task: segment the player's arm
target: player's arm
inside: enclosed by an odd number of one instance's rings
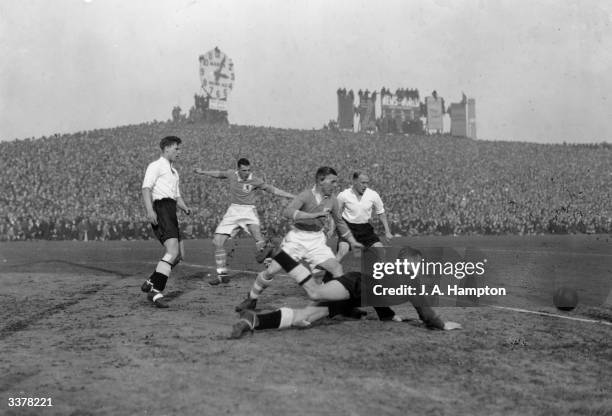
[[[330,216],[328,219],[328,221],[325,232],[327,237],[327,239],[331,239],[333,236],[334,232],[336,228],[335,223],[332,217]]]
[[[176,199],[177,207],[183,211],[186,215],[190,215],[191,214],[191,210],[186,204],[181,196],[180,187],[177,187],[177,192]]]
[[[336,198],[332,206],[331,214],[334,221],[339,236],[347,240],[353,249],[360,248],[364,246],[356,240],[352,234],[346,223],[342,217],[339,208],[339,204]]]
[[[379,218],[383,225],[385,232],[385,237],[388,239],[392,239],[393,237],[389,226],[387,217],[385,212],[383,203],[379,195],[377,193],[374,202],[374,207]]]
[[[276,196],[278,196],[292,199],[296,197],[295,195],[269,184],[265,184],[262,188],[263,190],[272,194]]]
[[[145,208],[146,210],[147,218],[152,225],[157,225],[157,216],[153,208],[152,197],[152,193],[151,188],[142,188],[142,192]]]
[[[157,216],[153,208],[152,190],[154,186],[159,175],[158,171],[154,164],[149,164],[146,170],[142,186],[142,194],[146,212],[147,218],[152,225],[157,225]]]
[[[338,197],[337,198],[338,212],[339,212],[341,216],[344,211],[345,206],[345,202],[342,198]]]
[[[193,172],[199,175],[204,175],[216,178],[220,178],[220,179],[229,177],[228,176],[228,172],[227,171],[219,170],[203,170],[199,168],[195,168]]]
[[[179,196],[176,201],[177,201],[177,207],[183,211],[186,215],[190,215],[191,214],[191,210],[185,203],[182,197]]]
[[[379,218],[383,225],[385,232],[385,236],[388,240],[393,238],[393,234],[391,233],[387,218],[386,213],[382,212],[384,213],[378,214]]]
[[[337,202],[339,215],[341,215],[344,211],[345,206],[345,202],[339,195],[337,198]],[[335,230],[337,231],[338,229],[335,224],[335,222],[333,218],[333,216],[331,216],[330,220],[332,227],[331,231]],[[340,235],[339,233],[338,231],[338,235]]]

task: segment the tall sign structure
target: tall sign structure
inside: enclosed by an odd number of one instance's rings
[[[202,90],[206,96],[208,103],[208,109],[223,112],[227,117],[227,100],[231,91],[232,91],[235,79],[234,66],[232,59],[229,57],[217,47],[202,55],[199,56],[199,72]]]

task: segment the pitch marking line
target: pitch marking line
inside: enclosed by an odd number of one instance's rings
[[[476,245],[459,245],[455,247],[451,244],[447,244],[446,246],[436,246],[428,245],[419,247],[422,248],[450,247],[454,248],[472,248],[487,252],[513,253],[534,254],[562,255],[573,256],[583,256],[606,257],[612,257],[612,254],[608,253],[599,253],[558,251],[551,248],[526,250],[522,249],[491,248],[481,248]],[[104,250],[111,250],[124,251],[125,247],[111,247]]]
[[[519,308],[489,305],[492,307],[498,309],[507,310],[517,312],[533,314],[544,316],[559,318],[575,321],[593,323],[598,323],[610,326],[612,326],[612,322],[601,320],[595,320],[591,319],[574,317],[556,314],[547,312],[535,311]]]
[[[604,253],[591,253],[559,251],[547,250],[525,250],[515,249],[517,250],[509,249],[485,248],[479,250],[483,252],[489,252],[512,253],[535,254],[540,255],[544,254],[551,255],[558,255],[577,256],[582,257],[582,256],[605,257],[612,257],[612,254]]]
[[[184,266],[198,268],[202,268],[216,271],[216,266],[209,266],[200,264],[185,262],[182,261],[178,264]],[[246,270],[234,269],[226,269],[231,272],[242,273],[256,275],[260,272]],[[157,265],[159,263],[157,262],[146,262],[146,264],[148,264],[153,265],[153,264]],[[278,274],[276,275],[282,276],[285,274]]]

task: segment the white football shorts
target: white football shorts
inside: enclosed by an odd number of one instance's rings
[[[326,243],[326,235],[321,231],[305,231],[294,228],[288,232],[281,243],[281,249],[297,261],[303,260],[307,262],[311,269],[327,260],[335,258],[332,250]]]
[[[217,227],[214,234],[226,234],[233,237],[241,227],[243,229],[249,234],[248,225],[261,225],[254,205],[245,205],[231,204],[227,210],[222,220]]]

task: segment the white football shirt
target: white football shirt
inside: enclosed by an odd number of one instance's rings
[[[379,215],[385,212],[383,203],[378,193],[367,187],[360,199],[351,186],[338,194],[337,199],[344,204],[342,216],[346,221],[355,224],[363,224],[368,223],[372,216],[372,209],[374,208],[377,215]]]
[[[154,201],[159,199],[170,198],[175,200],[180,197],[179,184],[179,175],[176,169],[172,168],[171,163],[163,157],[160,157],[159,159],[149,164],[146,170],[145,176],[143,181],[142,188],[150,188],[152,191],[152,197]]]

